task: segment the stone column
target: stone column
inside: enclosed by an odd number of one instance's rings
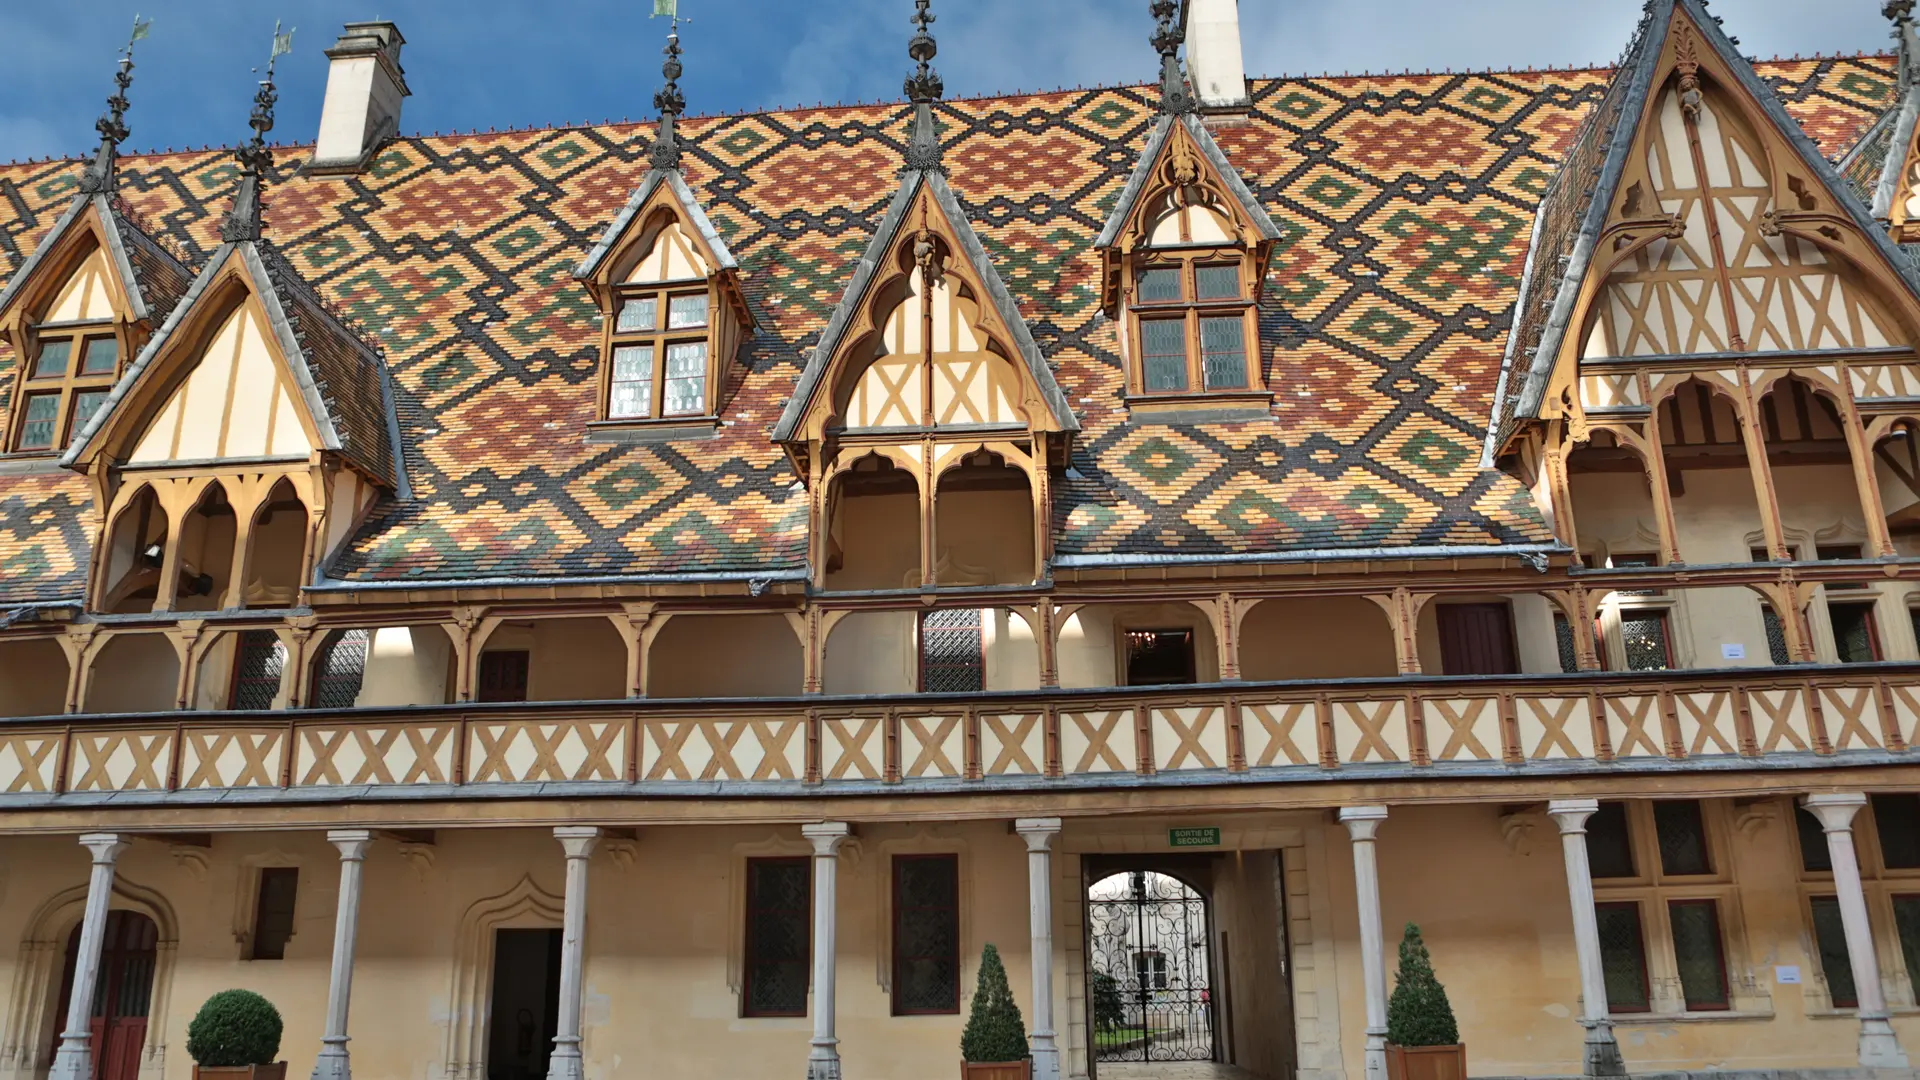
[[[821,822],[802,826],[802,835],[813,844],[813,1004],[814,1030],[808,1058],[807,1080],[840,1080],[840,1060],[835,1033],[835,1011],[837,854],[852,830],[846,822]]]
[[[1033,1080],[1059,1080],[1060,1070],[1053,1016],[1053,955],[1051,878],[1052,872],[1051,845],[1061,828],[1060,818],[1016,819],[1015,829],[1025,839],[1028,849],[1032,987],[1030,1047]]]
[[[1586,820],[1599,809],[1597,800],[1561,800],[1548,803],[1548,811],[1559,827],[1569,891],[1575,943],[1581,985],[1583,1012],[1580,1022],[1585,1029],[1585,1075],[1597,1077],[1618,1077],[1626,1074],[1610,1018],[1586,838]]]
[[[1803,806],[1819,819],[1827,839],[1836,893],[1857,997],[1860,1024],[1859,1059],[1863,1068],[1906,1069],[1909,1062],[1891,1028],[1851,828],[1852,820],[1867,801],[1864,793],[1813,794],[1802,798]]]
[[[589,826],[562,826],[554,828],[554,834],[564,847],[566,864],[559,999],[553,1051],[550,1058],[548,1080],[582,1080],[581,1023],[584,988],[583,969],[589,860],[601,836],[601,829]]]
[[[341,861],[335,932],[331,962],[330,987],[322,1047],[312,1074],[313,1080],[350,1080],[351,1074],[347,1032],[364,856],[373,836],[369,830],[329,830],[326,838],[338,849]]]
[[[1387,1080],[1386,1054],[1387,994],[1375,839],[1378,827],[1388,814],[1385,806],[1342,807],[1338,819],[1348,828],[1353,844],[1359,929],[1361,941],[1366,1024],[1365,1071],[1366,1080]]]
[[[104,943],[104,934],[115,876],[117,857],[127,846],[116,833],[90,833],[79,836],[79,842],[92,853],[92,866],[68,1008],[67,1020],[48,1080],[91,1080],[93,1072],[90,1042],[90,1016]]]

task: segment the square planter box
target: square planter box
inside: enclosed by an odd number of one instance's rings
[[[265,1065],[226,1067],[203,1067],[196,1064],[193,1069],[193,1080],[286,1080],[287,1063],[283,1061]]]
[[[1386,1047],[1388,1080],[1466,1080],[1466,1057],[1464,1044],[1427,1047],[1406,1047],[1390,1044]]]
[[[962,1063],[962,1080],[1031,1080],[1031,1059],[1016,1062],[1002,1063]]]

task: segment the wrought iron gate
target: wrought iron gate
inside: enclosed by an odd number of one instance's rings
[[[1215,1056],[1209,924],[1206,898],[1174,877],[1151,871],[1129,871],[1105,877],[1088,889],[1088,917],[1090,1022],[1097,1061],[1211,1061]]]

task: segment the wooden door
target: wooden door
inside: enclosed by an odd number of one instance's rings
[[[1475,603],[1471,604],[1441,604],[1436,609],[1441,649],[1442,673],[1448,675],[1496,675],[1517,673],[1519,668],[1510,612],[1507,605],[1498,603]]]
[[[479,702],[518,702],[527,700],[529,677],[529,652],[522,650],[490,650],[482,653],[479,674],[478,698]]]
[[[100,966],[90,1013],[92,1080],[137,1080],[146,1030],[157,957],[157,927],[146,915],[133,911],[111,910],[106,921]],[[65,1013],[71,994],[81,932],[77,925],[70,936],[58,1006],[61,1014],[60,1031],[65,1029]]]

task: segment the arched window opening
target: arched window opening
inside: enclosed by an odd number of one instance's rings
[[[54,638],[30,638],[0,641],[0,716],[13,717],[54,715],[63,712],[70,666],[65,652]]]
[[[296,606],[304,579],[308,525],[307,509],[288,480],[282,479],[273,486],[253,521],[246,564],[247,579],[243,593],[242,606],[253,608],[286,608]]]
[[[88,682],[83,711],[89,713],[144,713],[174,711],[180,672],[179,656],[172,642],[165,635],[157,633],[127,633],[114,635],[92,660],[87,677]]]
[[[289,652],[279,635],[269,629],[251,629],[222,634],[205,652],[200,662],[192,708],[196,710],[239,710],[260,711],[286,707],[286,670]]]
[[[1397,661],[1391,626],[1382,607],[1360,596],[1328,596],[1324,597],[1283,597],[1260,601],[1245,615],[1239,630],[1240,668],[1242,679],[1257,681],[1333,678],[1390,677],[1397,675]]]
[[[1030,479],[1023,470],[1007,462],[1002,456],[983,449],[968,455],[938,478],[935,503],[935,580],[942,585],[994,585],[1031,583],[1040,575],[1034,553],[1034,504]]]
[[[152,488],[143,486],[115,518],[106,556],[106,587],[99,597],[98,610],[113,614],[150,613],[156,605],[169,535],[169,519]]]
[[[1086,889],[1089,994],[1095,1060],[1102,1062],[1155,1061],[1213,1061],[1217,1055],[1212,949],[1212,913],[1206,897],[1178,877],[1152,870],[1130,870],[1101,877]]]
[[[831,590],[876,590],[910,588],[921,584],[921,511],[919,485],[914,475],[880,454],[869,454],[832,479],[828,496],[829,512],[826,565],[826,587]]]
[[[1681,384],[1659,404],[1660,443],[1665,459],[1668,489],[1672,499],[1678,546],[1687,562],[1704,564],[1745,562],[1750,556],[1742,537],[1762,528],[1762,510],[1747,452],[1743,425],[1728,392],[1696,378]]]
[[[1760,426],[1783,528],[1815,535],[1842,533],[1858,538],[1865,535],[1865,524],[1844,420],[1830,396],[1802,378],[1790,376],[1776,382],[1758,402]]]
[[[1605,566],[1613,553],[1654,564],[1659,563],[1658,520],[1651,480],[1643,453],[1612,431],[1595,430],[1588,443],[1571,450],[1566,460],[1575,527],[1585,562],[1591,566]]]
[[[455,665],[452,644],[447,634],[434,625],[358,628],[333,631],[319,645],[310,670],[307,708],[336,709],[445,704],[452,700]]]
[[[627,697],[627,650],[625,641],[607,617],[591,616],[582,618],[525,620],[502,624],[486,638],[480,656],[475,701],[566,701],[615,700]]]
[[[1903,555],[1920,554],[1920,422],[1910,418],[1899,419],[1875,441],[1872,453],[1872,463],[1882,508],[1897,549]]]
[[[179,574],[176,584],[174,608],[180,611],[212,611],[227,608],[238,525],[236,513],[223,486],[216,482],[209,485],[194,508],[183,521],[179,543]]]

